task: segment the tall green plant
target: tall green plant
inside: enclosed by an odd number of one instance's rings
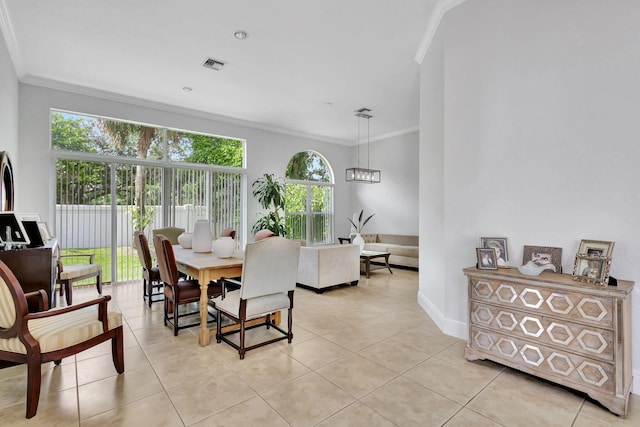
[[[252,195],[257,198],[261,206],[269,211],[257,220],[252,229],[254,233],[263,229],[268,229],[280,236],[286,236],[286,225],[284,215],[285,193],[285,188],[284,184],[272,174],[265,174],[252,183]]]

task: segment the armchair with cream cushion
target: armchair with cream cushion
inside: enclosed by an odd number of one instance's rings
[[[42,289],[30,295],[25,295],[15,276],[4,263],[0,261],[0,360],[27,364],[26,406],[26,418],[31,418],[36,415],[40,393],[43,364],[53,361],[55,365],[59,365],[62,359],[73,355],[106,341],[111,340],[113,365],[118,373],[124,372],[123,330],[121,313],[108,310],[108,303],[112,297],[108,295],[79,304],[63,308],[48,310],[47,294]],[[46,311],[28,313],[27,297],[34,296],[39,293],[42,300],[39,308]]]
[[[95,263],[95,254],[89,253],[87,254],[73,254],[59,255],[57,262],[58,271],[57,282],[60,286],[60,297],[66,294],[66,299],[67,305],[72,305],[72,295],[73,283],[79,281],[96,276],[96,286],[98,294],[102,294],[102,266]],[[85,260],[85,263],[81,263],[71,264],[70,262],[64,263],[63,259],[75,259]]]
[[[348,283],[354,286],[358,283],[360,275],[360,249],[358,245],[348,244],[343,245],[309,246],[300,247],[300,257],[298,269],[297,284],[303,287],[315,289],[317,293],[322,293],[325,288],[341,284]]]

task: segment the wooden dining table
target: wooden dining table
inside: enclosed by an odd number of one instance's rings
[[[190,249],[186,249],[179,245],[173,245],[173,249],[176,262],[179,271],[197,279],[200,285],[200,323],[198,335],[198,339],[200,346],[205,346],[209,344],[211,339],[211,335],[215,335],[215,329],[210,330],[207,325],[208,313],[208,301],[207,288],[210,281],[219,279],[223,277],[229,278],[241,276],[243,263],[243,252],[237,251],[231,258],[220,258],[213,252],[199,253],[201,252],[194,252]]]
[[[173,245],[174,256],[179,271],[198,280],[200,287],[200,324],[198,334],[199,346],[207,346],[211,340],[211,336],[216,334],[216,328],[208,328],[208,297],[207,288],[210,281],[219,279],[223,277],[228,278],[240,277],[242,272],[244,253],[237,250],[231,258],[220,258],[213,252],[201,253],[186,249],[179,245]],[[278,325],[281,321],[281,311],[272,314],[272,322]],[[258,318],[245,322],[246,327],[263,322],[265,318]],[[222,332],[238,329],[239,325],[234,324],[223,326]]]

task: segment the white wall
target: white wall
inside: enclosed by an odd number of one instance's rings
[[[433,71],[429,61],[422,65],[421,105],[443,92],[441,135],[429,133],[430,110],[421,111],[421,170],[432,166],[427,151],[433,149],[444,164],[444,174],[436,188],[420,187],[433,193],[421,199],[421,252],[433,245],[444,248],[444,259],[437,259],[435,268],[444,267],[444,280],[437,284],[425,271],[431,260],[421,259],[420,300],[428,299],[435,285],[443,290],[446,300],[434,299],[434,307],[448,324],[446,329],[464,337],[467,308],[466,281],[460,269],[473,265],[480,236],[508,236],[510,258],[521,262],[523,245],[562,246],[564,272],[572,272],[574,255],[582,238],[615,241],[611,276],[640,281],[640,198],[638,194],[640,149],[638,113],[640,109],[640,3],[634,0],[607,2],[595,0],[536,1],[522,0],[469,1],[448,12],[438,30],[443,50],[443,79]],[[442,214],[445,244],[427,228],[434,222],[426,212],[442,190],[444,194]],[[633,368],[637,383],[640,372],[640,327],[633,331]],[[633,323],[640,326],[640,282],[632,295],[635,300]]]
[[[372,142],[369,148],[371,169],[381,169],[381,184],[345,183],[352,189],[351,212],[358,213],[364,208],[364,217],[376,213],[364,229],[364,233],[375,233],[413,235],[418,235],[418,204],[419,170],[418,163],[419,133],[417,131]],[[347,217],[337,217],[337,230],[342,230],[341,236],[349,236],[349,225]],[[365,168],[367,163],[365,143],[360,146],[360,166]],[[352,162],[349,167],[356,166],[357,158],[355,151]],[[344,184],[344,169],[337,173]]]
[[[18,161],[18,81],[2,32],[0,32],[0,128],[1,134],[0,147],[0,151],[7,151],[15,169],[15,166]],[[17,194],[15,198],[16,203],[20,202]]]
[[[344,185],[344,170],[350,162],[352,148],[345,146],[242,126],[209,119],[201,114],[180,114],[158,106],[146,106],[141,103],[125,102],[26,84],[20,84],[20,161],[14,168],[19,180],[16,193],[21,196],[17,210],[25,212],[38,212],[48,219],[53,218],[52,186],[56,185],[53,176],[53,165],[49,151],[49,108],[55,108],[188,130],[246,139],[247,143],[248,207],[246,233],[250,235],[250,230],[261,208],[251,194],[250,184],[263,173],[272,173],[283,178],[289,159],[298,151],[315,150],[327,159],[336,175],[335,202],[336,218],[346,218],[351,212],[350,186]]]
[[[418,294],[418,301],[440,328],[447,333],[456,335],[455,331],[450,330],[449,323],[445,317],[445,299],[447,295],[444,276],[447,260],[444,248],[446,244],[444,229],[444,203],[445,199],[444,174],[444,59],[441,33],[437,33],[422,63],[420,84],[422,96],[420,102],[420,147],[419,151],[420,175],[419,221],[420,241],[420,290]]]

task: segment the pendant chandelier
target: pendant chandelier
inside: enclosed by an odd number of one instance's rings
[[[358,129],[357,152],[357,167],[349,168],[346,169],[346,181],[349,182],[372,183],[380,183],[381,179],[381,174],[380,170],[370,169],[369,164],[369,157],[370,120],[373,116],[370,114],[371,110],[367,108],[362,108],[354,111],[357,118]],[[360,168],[360,131],[362,119],[365,119],[367,124],[367,168]]]

